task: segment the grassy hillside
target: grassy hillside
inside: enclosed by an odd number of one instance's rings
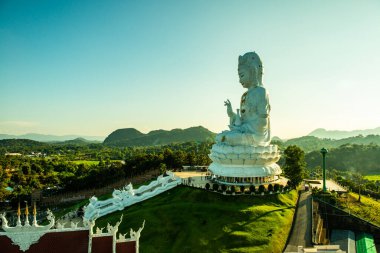
[[[124,220],[119,228],[119,232],[124,233],[129,232],[129,228],[137,229],[146,220],[145,226],[140,241],[141,252],[255,252],[282,252],[291,226],[297,195],[295,191],[285,194],[262,197],[242,196],[231,197],[192,188],[178,187],[154,198],[130,207],[122,211],[100,218],[96,225],[104,228],[108,222],[115,224],[123,212]]]
[[[357,202],[359,197],[357,193],[349,192],[346,198],[338,198],[338,201],[339,207],[343,209],[348,212],[360,217],[363,219],[367,220],[377,225],[378,226],[380,226],[380,217],[378,213],[378,211],[380,208],[380,202],[375,200],[375,199],[361,195],[361,202]]]

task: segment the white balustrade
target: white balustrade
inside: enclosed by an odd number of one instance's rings
[[[84,209],[84,219],[90,221],[106,215],[116,211],[123,210],[124,208],[153,197],[156,196],[181,184],[181,178],[177,177],[171,172],[167,172],[168,176],[161,175],[154,181],[153,181],[147,185],[143,185],[137,189],[133,189],[133,187],[131,183],[126,186],[120,190],[114,190],[112,194],[112,198],[103,201],[99,200],[94,196],[90,199],[90,203]]]

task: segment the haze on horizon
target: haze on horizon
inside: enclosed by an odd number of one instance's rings
[[[130,127],[146,132],[156,129],[186,128],[201,125],[216,133],[228,128],[228,120],[223,101],[229,98],[236,110],[244,90],[238,82],[237,69],[238,55],[255,50],[262,59],[264,67],[264,85],[270,93],[272,135],[287,138],[305,135],[317,128],[332,130],[370,129],[380,126],[380,28],[380,1],[375,1],[257,1],[138,1],[31,1],[3,1],[0,5],[0,133],[11,134],[37,133],[62,135],[71,134],[105,136],[116,129]]]

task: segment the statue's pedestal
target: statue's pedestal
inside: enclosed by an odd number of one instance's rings
[[[268,184],[277,181],[282,171],[280,167],[276,162],[280,159],[280,153],[276,145],[258,146],[250,146],[246,145],[238,146],[233,146],[223,143],[218,143],[213,145],[209,156],[213,162],[209,167],[209,171],[211,171],[215,179],[220,182],[228,184],[251,185]]]

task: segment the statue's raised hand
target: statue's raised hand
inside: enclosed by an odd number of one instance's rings
[[[232,108],[231,102],[227,99],[228,100],[224,102],[224,105],[227,106],[227,113],[230,118],[234,116],[234,114]]]

